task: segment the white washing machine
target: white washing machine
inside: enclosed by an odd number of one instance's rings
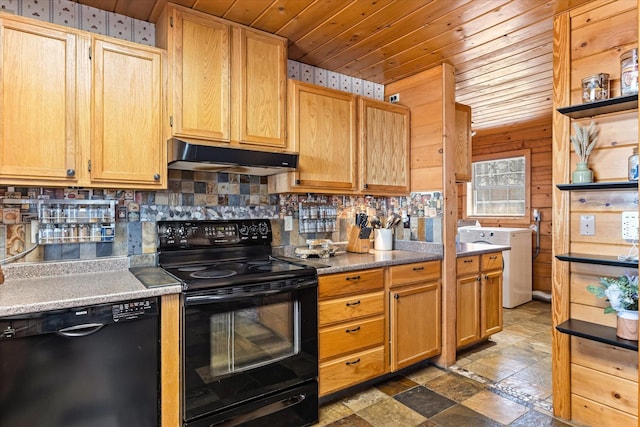
[[[504,269],[503,274],[503,308],[512,308],[532,300],[532,253],[531,230],[526,228],[482,227],[462,227],[458,229],[460,243],[480,243],[511,246],[511,250],[503,252]]]

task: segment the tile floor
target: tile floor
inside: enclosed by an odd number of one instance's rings
[[[504,329],[489,340],[459,353],[457,363],[445,369],[425,364],[363,391],[323,405],[320,409],[320,420],[318,426],[388,427],[395,426],[445,427],[482,426],[545,426],[562,427],[572,425],[552,417],[551,350],[551,304],[539,301],[533,301],[513,309],[504,309]]]

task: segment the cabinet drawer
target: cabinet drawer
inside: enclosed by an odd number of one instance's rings
[[[572,394],[571,397],[571,417],[572,421],[586,425],[601,426],[636,426],[638,421],[637,417],[622,411],[617,410],[589,399]]]
[[[579,396],[636,416],[638,415],[638,383],[580,366],[581,365],[571,364],[571,392]]]
[[[379,290],[382,290],[384,284],[383,273],[383,269],[378,269],[364,270],[328,275],[319,277],[319,298],[321,299],[330,297]]]
[[[319,326],[323,326],[334,323],[345,321],[350,321],[357,318],[370,316],[378,314],[384,314],[384,292],[378,292],[335,299],[318,302],[319,310],[318,314]]]
[[[497,252],[493,253],[485,254],[481,255],[481,271],[498,270],[503,270],[503,260],[501,252]]]
[[[391,286],[396,286],[432,280],[441,278],[441,261],[425,261],[427,262],[414,263],[394,266],[390,267],[390,280]]]
[[[464,275],[476,273],[480,272],[480,257],[477,255],[473,256],[469,256],[465,257],[457,258],[456,263],[456,274],[458,277]]]
[[[384,338],[384,316],[379,316],[374,318],[363,320],[359,322],[350,322],[341,324],[337,326],[324,328],[320,329],[319,336],[319,356],[320,360],[378,345],[383,344]]]
[[[385,373],[384,354],[384,347],[380,346],[369,350],[357,353],[319,365],[319,390],[320,396],[322,396],[365,381],[379,376]]]

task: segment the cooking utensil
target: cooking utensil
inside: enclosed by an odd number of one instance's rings
[[[376,217],[373,217],[370,221],[370,225],[375,229],[379,229],[382,227],[380,219]]]

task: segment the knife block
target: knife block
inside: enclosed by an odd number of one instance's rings
[[[348,232],[348,236],[347,251],[355,253],[368,253],[371,248],[371,243],[369,238],[363,239],[359,237],[361,230],[359,227],[352,225]]]

